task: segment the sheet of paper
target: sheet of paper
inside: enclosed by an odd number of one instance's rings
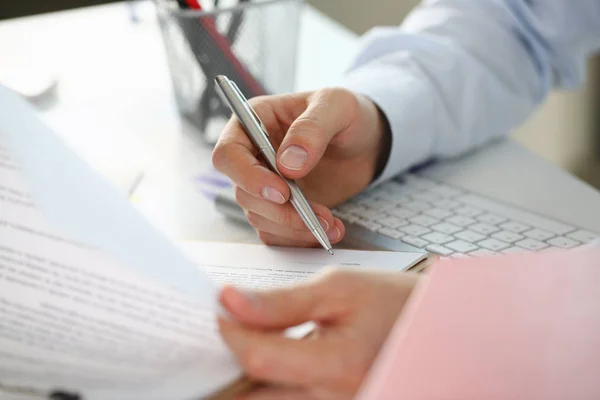
[[[207,306],[216,308],[214,287],[203,273],[135,210],[123,194],[119,192],[67,147],[61,141],[39,118],[32,107],[5,87],[0,86],[0,132],[3,136],[2,143],[10,153],[13,162],[21,168],[27,182],[28,188],[42,214],[62,235],[96,247],[119,258],[126,266],[191,295]]]
[[[215,314],[195,297],[181,294],[134,269],[127,268],[118,258],[62,235],[54,229],[34,204],[20,170],[2,143],[3,136],[0,132],[0,384],[46,389],[61,387],[85,393],[86,399],[187,399],[210,393],[235,379],[241,373],[216,331]],[[195,274],[196,279],[204,275],[201,271]]]
[[[336,250],[333,256],[322,249],[280,248],[249,244],[238,244],[207,242],[186,242],[182,246],[192,260],[201,260],[202,266],[211,278],[219,285],[230,283],[243,287],[264,289],[276,286],[288,285],[309,278],[326,266],[333,266],[345,268],[370,268],[391,271],[405,271],[423,259],[425,255],[421,253],[405,253],[380,251]]]

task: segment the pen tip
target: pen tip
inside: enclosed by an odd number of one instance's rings
[[[333,253],[332,249],[328,249],[328,252],[332,255],[334,255],[334,251]]]

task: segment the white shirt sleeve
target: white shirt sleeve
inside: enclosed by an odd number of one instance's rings
[[[586,59],[600,48],[600,0],[431,0],[425,1],[410,14],[400,27],[376,28],[364,36],[361,50],[346,75],[343,86],[368,96],[377,104],[388,118],[393,133],[390,157],[378,183],[422,162],[456,156],[507,134],[529,116],[553,87],[574,88],[584,81]]]

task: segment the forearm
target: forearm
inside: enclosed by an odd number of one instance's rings
[[[348,72],[344,86],[371,98],[382,110],[390,124],[392,136],[388,162],[378,181],[384,180],[416,164],[434,158],[452,157],[507,134],[529,116],[553,86],[574,87],[582,82],[584,75],[582,67],[587,56],[598,47],[600,28],[594,27],[594,16],[587,16],[583,26],[559,28],[549,31],[549,27],[559,23],[560,16],[572,18],[600,11],[600,3],[590,0],[580,0],[576,5],[564,0],[541,2],[534,11],[525,1],[509,0],[448,0],[431,2],[416,9],[399,28],[377,28],[365,37],[363,49]]]

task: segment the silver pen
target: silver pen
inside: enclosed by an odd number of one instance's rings
[[[223,99],[240,121],[250,139],[263,156],[270,168],[276,173],[283,178],[289,187],[290,191],[290,201],[308,228],[319,242],[329,253],[333,255],[332,247],[325,232],[305,197],[298,186],[295,182],[284,177],[277,168],[276,157],[276,152],[271,143],[265,126],[239,89],[236,84],[225,76],[220,75],[215,78],[216,86]]]

